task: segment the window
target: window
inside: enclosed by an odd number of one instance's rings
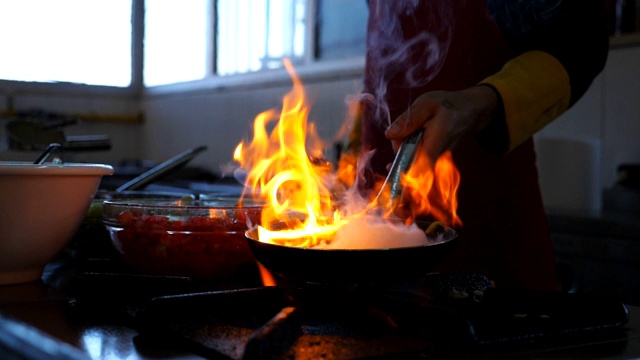
[[[145,86],[151,86],[203,79],[208,75],[208,69],[211,62],[206,60],[211,53],[212,42],[210,41],[211,13],[208,0],[169,1],[163,0],[145,0],[145,26],[143,79]]]
[[[365,52],[366,30],[366,23],[368,11],[366,0],[320,0],[318,4],[316,34],[316,58],[320,60],[341,59],[357,56],[363,56]]]
[[[0,33],[4,34],[2,38],[3,53],[0,57],[0,79],[45,82],[67,82],[120,87],[128,87],[131,83],[131,58],[132,30],[131,21],[132,5],[130,0],[21,0],[17,1],[0,1]]]
[[[270,69],[282,67],[282,57],[288,57],[296,64],[302,64],[319,60],[331,60],[364,55],[365,46],[366,20],[368,13],[366,0],[217,0],[217,50],[216,54],[217,74],[224,75]]]
[[[306,0],[217,0],[217,30],[216,35],[217,43],[216,62],[218,75],[225,75],[277,68],[282,66],[281,62],[283,57],[288,57],[295,63],[300,63],[305,54],[305,48],[306,20],[308,11]]]
[[[363,55],[367,11],[366,0],[195,0],[177,1],[155,0],[16,0],[12,1],[0,1],[0,28],[3,48],[7,49],[0,58],[0,79],[33,82],[63,82],[126,88],[181,83],[237,74],[254,72],[282,67],[282,57],[288,57],[297,66]]]

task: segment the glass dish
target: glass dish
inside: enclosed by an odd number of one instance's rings
[[[110,235],[112,243],[125,262],[136,271],[147,274],[191,277],[195,279],[219,279],[232,278],[246,266],[255,266],[255,261],[245,237],[246,230],[259,223],[263,205],[255,202],[246,202],[239,206],[235,198],[221,198],[205,200],[142,200],[129,202],[125,201],[104,201],[103,206],[103,221]]]

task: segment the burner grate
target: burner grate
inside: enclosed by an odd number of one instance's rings
[[[359,285],[307,284],[296,286],[218,288],[213,291],[187,278],[152,278],[127,275],[87,273],[77,278],[80,290],[76,299],[76,310],[84,309],[83,316],[96,313],[99,306],[101,314],[125,312],[131,326],[140,332],[139,341],[169,344],[206,358],[239,359],[261,358],[336,359],[407,356],[485,349],[493,345],[542,339],[570,339],[571,335],[583,335],[590,331],[618,329],[628,321],[627,309],[615,299],[582,294],[540,293],[494,289],[485,277],[477,274],[432,274],[419,278],[392,283]]]

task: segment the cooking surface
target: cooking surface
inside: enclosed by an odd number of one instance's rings
[[[231,281],[223,283],[200,283],[187,278],[150,277],[132,274],[117,261],[109,259],[76,259],[62,258],[49,266],[42,281],[19,285],[0,287],[0,353],[3,359],[19,358],[34,359],[49,358],[133,359],[266,358],[343,358],[393,357],[417,358],[424,356],[443,358],[465,356],[481,358],[491,356],[535,357],[578,356],[598,353],[604,356],[640,356],[640,308],[629,307],[630,321],[627,325],[625,308],[613,299],[572,294],[546,294],[488,291],[475,291],[487,286],[486,279],[476,274],[431,275],[401,282],[339,287],[319,284],[273,287],[262,287],[254,269],[249,269]],[[452,294],[451,286],[459,290]]]

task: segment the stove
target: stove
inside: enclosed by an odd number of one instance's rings
[[[0,288],[0,355],[13,354],[1,358],[32,359],[52,358],[59,359],[156,359],[323,359],[484,357],[497,354],[518,356],[524,351],[578,347],[586,343],[626,344],[629,340],[640,341],[640,325],[630,334],[628,308],[615,299],[583,294],[547,293],[494,289],[486,277],[473,273],[447,274],[429,274],[416,278],[380,283],[344,284],[299,283],[262,287],[257,267],[245,270],[235,278],[226,281],[206,282],[180,277],[147,276],[134,273],[116,259],[61,258],[49,266],[41,282]],[[54,354],[41,352],[57,348]]]

